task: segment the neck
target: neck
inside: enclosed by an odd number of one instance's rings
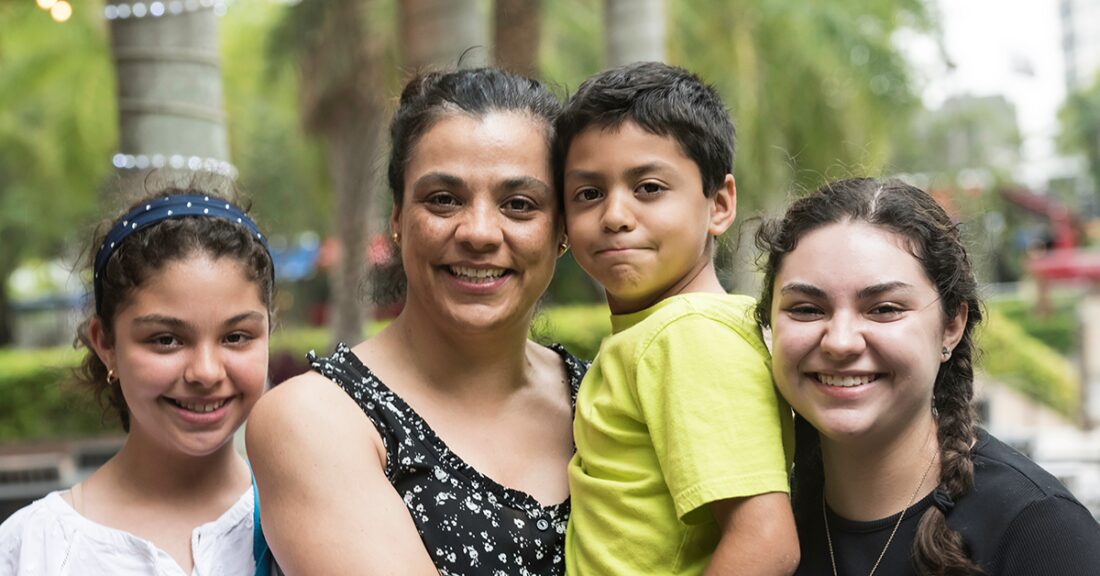
[[[244,490],[250,481],[250,474],[247,466],[230,441],[211,454],[197,457],[166,450],[150,438],[132,430],[121,450],[106,466],[117,485],[137,498],[145,498],[167,501],[174,499],[192,500],[196,494],[221,497],[223,491],[230,490],[234,493]]]
[[[528,342],[529,318],[513,326],[500,326],[487,329],[458,332],[447,330],[433,322],[421,322],[418,315],[401,313],[378,337],[390,354],[408,354],[406,365],[421,373],[419,381],[429,383],[438,390],[457,393],[474,392],[479,395],[496,392],[507,394],[527,384],[532,361],[529,355],[532,344]]]
[[[822,453],[825,475],[825,497],[829,506],[840,516],[857,521],[868,521],[882,519],[898,513],[932,491],[939,484],[938,443],[935,423],[929,414],[928,420],[885,442],[876,444],[835,441],[822,436]]]

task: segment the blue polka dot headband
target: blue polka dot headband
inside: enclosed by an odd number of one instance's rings
[[[224,201],[209,196],[192,194],[180,194],[157,199],[138,206],[123,216],[107,235],[97,252],[94,264],[94,291],[97,313],[101,313],[100,304],[102,297],[102,276],[109,258],[128,236],[163,220],[187,217],[206,217],[219,218],[242,225],[259,241],[270,254],[270,249],[265,238],[253,220],[237,207]]]

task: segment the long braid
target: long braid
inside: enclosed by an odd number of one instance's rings
[[[941,368],[936,387],[935,405],[939,414],[938,425],[941,465],[940,485],[936,488],[953,502],[969,492],[973,485],[974,467],[971,455],[971,446],[976,436],[977,420],[971,403],[973,391],[971,384],[973,380],[971,323],[980,321],[980,310],[975,310],[969,314],[967,330],[949,359]],[[965,576],[984,574],[980,567],[971,560],[959,533],[947,525],[945,512],[938,506],[930,506],[921,518],[914,543],[914,563],[919,573],[924,575]]]

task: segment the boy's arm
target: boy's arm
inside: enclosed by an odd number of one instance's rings
[[[794,573],[800,560],[799,548],[794,520],[787,494],[782,493],[768,493],[750,497],[729,499],[713,502],[709,506],[722,532],[721,538],[704,576],[732,575],[761,576],[788,576]]]

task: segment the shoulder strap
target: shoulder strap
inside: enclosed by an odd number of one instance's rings
[[[253,558],[255,562],[256,569],[255,576],[266,576],[271,573],[272,561],[272,555],[263,532],[261,521],[260,504],[255,478],[253,473],[252,478],[252,484],[254,497],[253,528]]]

